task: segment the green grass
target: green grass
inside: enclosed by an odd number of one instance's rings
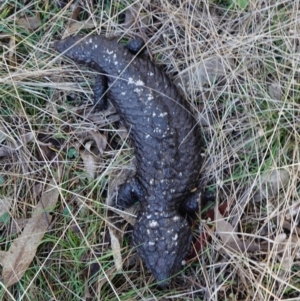
[[[0,284],[0,300],[163,300],[297,300],[300,292],[297,235],[299,220],[299,151],[300,133],[299,126],[300,106],[298,5],[296,1],[161,1],[148,5],[130,1],[105,1],[93,6],[92,1],[78,12],[73,11],[75,2],[61,9],[52,1],[34,0],[26,4],[22,1],[7,1],[0,4],[0,150],[9,150],[0,160],[0,206],[7,200],[11,207],[0,216],[0,251],[8,251],[12,243],[22,231],[25,221],[30,219],[41,196],[40,185],[60,174],[59,199],[51,215],[51,221],[32,262],[19,282],[8,288]],[[123,218],[109,212],[106,199],[113,180],[120,178],[120,171],[132,170],[133,151],[129,140],[119,130],[118,118],[112,109],[103,116],[92,111],[92,90],[94,74],[85,67],[76,65],[53,51],[52,43],[66,34],[66,30],[71,28],[73,34],[94,32],[119,37],[123,42],[139,34],[145,39],[150,56],[181,86],[186,99],[192,105],[201,125],[204,143],[204,159],[201,180],[204,189],[214,193],[217,204],[228,203],[224,220],[236,229],[239,239],[261,247],[261,251],[254,253],[229,248],[218,231],[218,221],[208,219],[207,214],[214,204],[207,204],[192,226],[195,238],[201,233],[209,233],[209,238],[179,275],[175,277],[169,290],[158,290],[150,273],[141,263],[133,248],[130,232],[132,228]],[[121,271],[116,270],[108,227],[112,223],[124,233],[121,249],[123,267]],[[81,154],[90,141],[96,173],[94,177],[89,174]],[[107,146],[101,154],[91,136],[90,131],[99,132],[107,139]],[[20,19],[36,16],[40,22],[33,30],[20,25]],[[265,180],[275,170],[283,177],[282,169],[287,172],[288,178],[282,186],[279,179]],[[269,196],[254,202],[254,194],[263,190]],[[71,26],[72,16],[81,22]],[[274,184],[275,194],[269,189]],[[131,22],[124,24],[126,17]]]

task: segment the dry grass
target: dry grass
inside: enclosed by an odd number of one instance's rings
[[[0,66],[0,87],[1,91],[0,118],[1,157],[0,162],[0,251],[7,251],[15,238],[19,235],[39,200],[43,185],[59,175],[60,200],[51,213],[52,220],[32,263],[20,281],[9,288],[0,285],[1,300],[300,300],[299,280],[299,180],[299,126],[300,122],[299,81],[300,25],[298,0],[204,1],[146,1],[133,3],[129,1],[104,2],[97,5],[89,1],[80,1],[85,4],[79,12],[72,3],[61,9],[53,2],[34,0],[25,5],[17,1],[0,2],[0,43],[2,56]],[[93,73],[63,58],[59,60],[50,43],[66,34],[67,29],[72,32],[93,32],[127,38],[139,35],[145,39],[150,57],[168,73],[181,88],[186,98],[192,105],[201,125],[205,144],[203,151],[205,158],[201,181],[205,190],[214,193],[216,202],[215,220],[208,220],[209,210],[205,207],[193,229],[196,241],[200,233],[210,234],[205,244],[198,245],[197,255],[173,281],[169,290],[161,291],[156,288],[153,278],[135,257],[129,235],[120,218],[117,223],[126,230],[122,247],[123,269],[116,272],[107,227],[110,221],[105,203],[108,184],[124,169],[131,168],[132,150],[124,132],[117,123],[118,118],[112,108],[101,114],[92,110],[92,95]],[[222,203],[226,210],[216,217],[217,209]],[[102,133],[95,138],[91,133],[96,129]],[[233,3],[248,4],[245,9]],[[74,17],[83,22],[72,23]],[[2,210],[5,203],[10,210]],[[25,25],[19,22],[25,17]],[[89,165],[97,166],[90,171]]]

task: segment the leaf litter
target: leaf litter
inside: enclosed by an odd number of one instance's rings
[[[55,208],[60,192],[57,186],[58,178],[57,181],[51,179],[48,184],[44,188],[41,198],[34,210],[31,217],[20,235],[12,243],[9,249],[2,258],[1,266],[3,267],[2,272],[2,280],[7,288],[20,280],[32,262],[36,253],[37,248],[44,236],[51,222],[51,217],[50,213]]]
[[[235,5],[229,8],[206,2],[159,1],[152,6],[148,3],[132,13],[127,18],[131,26],[127,27],[125,35],[133,36],[138,32],[148,39],[149,49],[171,76],[193,66],[197,66],[182,85],[186,90],[186,96],[201,114],[202,108],[207,118],[203,124],[204,138],[209,159],[202,170],[203,182],[218,194],[218,202],[226,201],[227,213],[217,212],[218,220],[223,220],[219,225],[215,225],[218,231],[211,233],[214,239],[205,241],[209,249],[205,252],[197,254],[199,262],[183,272],[184,281],[174,285],[174,294],[177,288],[188,298],[235,300],[297,299],[299,295],[296,259],[297,247],[290,252],[286,252],[288,259],[283,263],[284,258],[275,257],[276,250],[275,245],[289,244],[294,248],[297,237],[290,234],[298,228],[299,173],[292,171],[299,163],[298,115],[297,94],[299,90],[299,80],[293,76],[299,66],[295,57],[298,52],[297,4],[293,1],[253,1],[240,12]],[[227,257],[214,251],[215,244],[237,245],[234,250],[241,252],[238,245],[230,237],[244,241],[254,241],[261,246],[267,246],[262,253],[232,257],[232,264],[225,266]],[[81,11],[97,24],[97,28],[109,35],[124,34],[123,24],[118,25],[111,6],[110,12],[105,11],[104,18],[86,9]],[[80,119],[64,118],[60,117],[59,132],[67,122],[72,124],[71,130],[72,134],[88,124]],[[118,288],[117,293],[121,296],[129,288],[136,293],[136,284],[144,273],[135,273],[132,283]],[[106,119],[97,114],[92,115],[98,127],[105,126],[118,119],[118,115],[111,115]],[[284,165],[289,173],[288,186],[282,185],[285,181],[282,175],[271,177],[269,170],[280,170]],[[148,279],[146,275],[142,294],[155,296],[155,289],[148,285]],[[224,66],[231,67],[219,76],[217,58],[224,58]],[[215,69],[208,66],[201,72],[201,63],[216,57]],[[140,27],[140,11],[149,17],[149,24]],[[65,294],[72,291],[68,283],[59,280]],[[204,275],[199,267],[203,261],[210,263]],[[109,287],[104,285],[102,291],[115,290],[115,283],[109,283]],[[75,86],[57,83],[57,88],[65,90]],[[60,20],[69,20],[69,12],[63,11]],[[201,76],[202,84],[193,81],[193,75]],[[292,69],[286,71],[282,66],[290,63],[294,64]],[[226,57],[234,57],[234,65],[228,64]],[[290,230],[284,230],[284,224],[287,220],[290,224]],[[281,264],[288,272],[285,277],[280,270]],[[266,77],[273,74],[271,85]],[[278,112],[285,112],[278,117],[273,117]],[[80,110],[76,107],[71,109],[75,113]],[[222,225],[227,229],[222,235]],[[53,292],[58,300],[58,290]],[[29,73],[29,80],[36,77]],[[212,224],[220,223],[212,219]],[[271,52],[275,45],[276,53]],[[13,76],[17,84],[19,79]],[[72,82],[68,77],[65,82]],[[216,12],[211,14],[212,7]],[[267,173],[265,180],[262,175]]]
[[[107,137],[98,132],[93,131],[89,131],[84,139],[77,144],[83,145],[81,146],[83,147],[79,147],[79,152],[84,164],[85,170],[90,176],[93,180],[96,176],[96,172],[99,168],[98,169],[98,164],[100,161],[103,153],[106,148],[107,144]]]
[[[57,203],[60,192],[59,186],[60,178],[53,180],[49,180],[49,184],[36,183],[32,188],[32,197],[39,200],[33,210],[30,218],[10,218],[10,235],[19,233],[18,237],[14,240],[6,252],[1,251],[0,262],[2,266],[2,271],[1,280],[8,288],[20,280],[31,264],[36,254],[38,247],[47,231],[52,219],[50,214],[55,207]],[[35,140],[39,145],[39,151],[37,155],[54,162],[57,157],[57,152],[53,150],[54,146],[58,151],[63,145],[63,140],[53,138],[52,134],[34,134],[34,132],[28,132],[20,138],[10,135],[5,127],[0,130],[1,134],[1,142],[7,144],[0,147],[3,148],[2,157],[12,158],[13,154],[21,151],[28,143],[32,143]],[[107,139],[105,135],[93,130],[74,132],[73,139],[79,141],[80,145],[84,145],[84,149],[81,153],[85,171],[93,178],[96,176],[97,163],[100,159],[107,146]],[[2,197],[0,204],[0,217],[4,214],[10,214],[12,200],[10,202],[8,198]],[[62,173],[59,166],[58,162],[58,174]]]
[[[111,242],[111,246],[113,254],[114,262],[115,266],[118,271],[122,269],[123,263],[121,252],[121,246],[123,241],[124,231],[128,222],[132,227],[135,223],[135,215],[136,207],[133,206],[124,210],[119,210],[115,208],[118,186],[122,184],[130,177],[135,174],[134,165],[130,165],[128,170],[124,169],[119,173],[109,185],[108,193],[108,197],[106,199],[106,205],[115,213],[113,214],[109,214],[107,227],[108,226]],[[117,214],[123,218],[127,223],[119,223],[115,215]]]

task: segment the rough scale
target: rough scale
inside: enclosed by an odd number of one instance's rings
[[[179,212],[179,208],[184,206],[195,207],[199,194],[190,192],[196,187],[201,165],[201,136],[200,129],[187,103],[180,95],[177,89],[166,75],[150,61],[134,55],[121,45],[102,36],[91,35],[70,37],[66,39],[55,43],[55,49],[78,63],[86,65],[102,74],[97,77],[94,93],[97,98],[105,95],[113,104],[129,132],[129,135],[135,150],[137,164],[135,177],[130,179],[120,187],[118,194],[118,206],[125,207],[132,205],[136,200],[140,200],[140,209],[133,232],[133,241],[139,255],[158,281],[164,286],[168,283],[168,278],[180,270],[191,244],[191,229],[184,217]],[[100,102],[100,106],[104,108],[106,100],[104,96]]]

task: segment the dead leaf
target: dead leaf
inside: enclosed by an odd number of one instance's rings
[[[121,270],[122,266],[122,259],[121,252],[120,241],[122,241],[123,236],[122,234],[120,238],[120,231],[117,230],[112,227],[108,227],[110,236],[112,252],[113,252],[114,263],[117,270],[117,271]]]
[[[233,217],[232,221],[232,225],[238,226],[240,220],[245,211],[244,210],[247,204],[251,201],[258,202],[262,202],[266,198],[270,198],[274,197],[278,194],[279,190],[285,187],[289,181],[290,177],[288,171],[284,169],[278,169],[266,173],[262,176],[260,184],[253,187],[250,187],[247,189],[245,191],[237,201],[238,206],[235,206],[235,209],[231,213]],[[269,204],[273,206],[271,201]]]
[[[134,28],[140,28],[141,31],[143,31],[143,28],[149,28],[153,23],[153,19],[151,15],[145,12],[146,11],[150,1],[146,0],[148,1],[141,1],[143,2],[136,1],[124,10],[125,19],[123,27],[127,29]],[[139,14],[139,18],[135,17]]]
[[[93,179],[95,178],[97,167],[97,159],[95,155],[91,152],[91,147],[93,143],[93,141],[87,141],[89,142],[85,143],[84,148],[79,151],[84,164],[85,170],[91,177]]]
[[[225,221],[219,210],[218,206],[215,206],[215,217],[216,229],[216,233],[218,234],[225,245],[228,243],[233,242],[237,242],[240,240],[238,236],[235,232],[233,227],[229,222]]]
[[[37,199],[40,195],[42,193],[43,185],[42,183],[35,183],[33,186],[32,190],[33,194],[33,198],[36,198]]]
[[[100,132],[92,131],[87,132],[94,138],[94,142],[95,141],[98,148],[99,154],[100,152],[101,156],[106,148],[107,144],[107,140],[106,136],[102,135]]]
[[[9,58],[9,62],[10,66],[15,67],[16,65],[17,60],[16,59],[16,50],[15,45],[16,47],[16,42],[14,37],[11,37],[9,41],[9,52],[8,54]]]
[[[18,19],[16,22],[16,24],[28,30],[33,31],[37,29],[41,26],[41,21],[39,17],[37,16],[29,16],[31,17],[26,17]]]
[[[79,146],[79,152],[84,164],[85,170],[93,179],[95,178],[99,160],[105,149],[107,144],[107,140],[105,136],[98,132],[92,131],[87,132],[89,133],[84,133],[82,140],[87,141],[85,140],[89,139],[88,141],[84,143],[83,148]],[[97,147],[94,146],[96,145]]]
[[[90,293],[91,283],[93,286],[93,295],[95,295],[100,296],[103,285],[110,281],[115,275],[116,271],[116,267],[112,266],[108,269],[102,267],[100,262],[96,261],[97,262],[93,262],[85,269],[84,274],[84,276],[87,281],[86,280],[85,295],[87,296],[91,296],[92,299],[92,297]],[[96,283],[94,283],[94,279],[98,279]],[[100,273],[98,272],[101,271]]]
[[[84,10],[83,9],[81,6],[77,5],[69,7],[72,9],[72,13],[70,19],[76,21],[79,17],[80,13]]]
[[[84,287],[85,287],[84,290],[85,294],[84,292],[84,299],[82,300],[88,300],[93,298],[93,297],[89,291],[89,283],[87,282],[85,282]]]
[[[135,220],[133,211],[136,208],[132,207],[125,210],[127,211],[123,211],[113,208],[117,194],[117,190],[119,185],[123,184],[128,178],[135,174],[135,170],[129,170],[123,169],[115,178],[109,185],[108,194],[105,204],[113,211],[123,218],[128,222],[133,225],[135,224]],[[122,245],[124,230],[127,224],[123,224],[120,229],[116,228],[115,216],[111,216],[112,214],[108,218],[109,223],[107,223],[111,240],[111,244],[114,260],[115,266],[117,270],[120,270],[122,266],[122,259],[120,247]]]
[[[34,134],[35,133],[31,132],[26,133],[20,137],[22,138],[17,140],[9,135],[7,130],[4,128],[0,128],[0,142],[6,141],[8,145],[2,145],[0,148],[0,157],[2,157],[11,156],[14,152],[19,150],[22,146],[30,142],[34,139]]]
[[[108,111],[108,109],[103,115],[98,112],[90,114],[87,119],[93,122],[98,128],[101,127],[107,126],[109,124],[119,121],[120,119],[119,115],[118,114],[117,116],[113,110]],[[106,115],[106,116],[104,115],[105,113]],[[112,115],[111,114],[115,114]]]
[[[51,221],[51,217],[49,213],[55,206],[57,202],[59,194],[59,190],[56,186],[55,181],[51,180],[49,184],[45,188],[40,200],[30,218],[23,231],[18,238],[14,240],[6,254],[2,260],[2,264],[3,268],[2,273],[2,278],[6,287],[8,287],[19,281],[24,274],[31,263],[36,253],[37,248],[45,233]]]
[[[35,137],[35,136],[34,132],[30,131],[31,132],[28,132],[22,135],[21,137],[23,144],[27,144],[32,141]]]
[[[135,23],[136,17],[136,11],[132,8],[134,7],[130,6],[125,10],[125,17],[124,26],[127,30],[128,29]]]
[[[129,168],[129,169],[124,168],[123,170],[116,175],[115,179],[109,183],[108,191],[108,195],[106,199],[106,205],[110,207],[110,210],[115,212],[126,221],[133,226],[135,223],[135,215],[134,213],[136,208],[133,206],[123,211],[116,208],[114,208],[116,197],[117,199],[118,187],[122,184],[129,178],[135,174],[135,167],[133,163]]]
[[[1,126],[0,127],[0,143],[2,143],[7,139],[8,135],[6,133],[6,128]]]
[[[77,21],[81,12],[83,11],[83,8],[81,6],[77,5],[73,5],[69,7],[72,9],[72,13],[70,17],[70,21],[66,29],[62,35],[62,40],[70,35],[78,33],[80,30],[85,29],[90,29],[95,28],[95,23],[93,20]]]
[[[232,249],[238,252],[245,253],[243,252],[252,253],[260,251],[261,251],[261,247],[258,245],[252,242],[244,241],[241,240],[233,242],[233,241],[226,244],[227,248]]]
[[[0,251],[0,262],[1,266],[4,258],[5,258],[6,254],[6,252],[2,251]]]
[[[284,169],[277,169],[272,171],[268,172],[264,175],[262,177],[261,181],[257,190],[253,196],[253,200],[256,202],[260,202],[266,199],[274,198],[278,194],[279,190],[283,188],[288,184],[290,177],[288,171]]]
[[[0,216],[1,216],[6,213],[10,211],[11,204],[13,200],[11,198],[10,200],[5,197],[2,197],[0,200]]]
[[[120,125],[120,126],[117,133],[118,133],[119,136],[124,140],[126,140],[128,137],[128,131],[124,125]]]
[[[272,99],[279,100],[279,101],[282,100],[282,87],[280,82],[274,82],[269,85],[269,93],[272,98]]]
[[[76,33],[80,30],[85,29],[90,29],[95,28],[96,23],[92,20],[88,20],[86,21],[74,21],[69,25],[65,31],[62,36],[62,40],[63,39],[71,35]]]
[[[0,142],[1,144],[6,141],[7,137],[8,139],[9,137],[6,133],[6,128],[1,126],[0,127]],[[10,154],[10,149],[5,145],[4,145],[0,147],[0,157],[5,157]]]
[[[14,234],[20,233],[21,231],[27,224],[30,219],[20,218],[18,219],[12,219],[10,227],[10,233],[11,235]]]
[[[211,85],[217,79],[221,76],[226,75],[233,65],[233,60],[229,59],[225,62],[224,58],[216,57],[211,57],[213,58],[208,58],[204,60],[200,63],[190,66],[186,69],[179,73],[176,82],[180,85],[187,88],[187,90],[192,91],[196,90],[197,91],[202,91],[204,86],[207,84]]]
[[[96,295],[100,296],[102,287],[114,277],[116,271],[116,267],[114,266],[112,267],[106,271],[105,270],[105,275],[103,276],[97,281],[95,290],[97,293]]]
[[[8,147],[7,146],[3,146],[1,147],[0,148],[0,157],[4,157],[9,156],[12,154],[12,150]]]
[[[222,250],[224,246],[230,249],[232,249],[238,252],[247,252],[251,253],[256,252],[260,250],[260,246],[252,242],[245,241],[240,239],[237,234],[232,225],[228,222],[224,220],[224,218],[220,212],[218,206],[215,206],[215,212],[216,232],[219,236],[222,241],[223,242],[221,246],[220,251],[225,251],[223,250]]]
[[[299,237],[295,235],[293,235],[291,240],[285,233],[281,233],[275,237],[274,241],[273,252],[270,253],[270,257],[271,256],[275,255],[277,259],[280,263],[281,270],[279,274],[283,273],[286,271],[290,271],[292,267],[294,264],[294,255],[293,255],[295,247],[298,245]]]

